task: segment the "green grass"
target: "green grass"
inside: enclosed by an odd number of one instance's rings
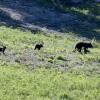
[[[82,74],[70,73],[61,73],[61,72],[56,70],[42,69],[38,69],[31,71],[11,66],[1,66],[0,69],[0,99],[3,100],[54,100],[52,99],[59,100],[99,100],[100,98],[100,77],[95,75],[91,77],[89,77],[81,73]]]
[[[1,54],[0,57],[0,100],[100,100],[100,65],[100,44],[99,46],[100,41],[94,41],[93,44],[95,48],[90,50],[92,52],[86,55],[82,55],[78,53],[74,53],[72,52],[76,43],[83,40],[81,40],[73,35],[69,33],[68,34],[68,35],[47,35],[40,33],[34,34],[29,31],[24,32],[19,29],[14,29],[3,26],[1,26],[0,29],[0,44],[6,45],[7,49],[5,53],[6,54],[5,56]],[[43,41],[44,43],[44,48],[39,51],[35,51],[34,48],[35,44]],[[39,66],[35,65],[35,69],[32,65],[36,62],[30,59],[30,58],[33,53],[35,57],[37,60],[38,58],[37,63],[42,62],[42,64],[38,65]],[[23,63],[22,60],[23,62],[26,58],[26,62]],[[12,59],[14,56],[15,60]]]
[[[99,41],[93,41],[93,44],[94,48],[89,50],[91,51],[90,53],[86,55],[82,55],[76,52],[77,53],[73,53],[74,47],[77,42],[82,41],[82,40],[73,35],[72,35],[72,33],[67,33],[68,34],[67,35],[52,35],[54,34],[48,35],[46,35],[41,33],[33,34],[30,32],[29,31],[25,32],[24,32],[19,29],[15,29],[9,28],[3,26],[1,27],[0,28],[0,42],[1,46],[2,44],[7,46],[6,56],[1,56],[1,60],[5,61],[6,62],[11,63],[12,58],[13,56],[15,57],[15,61],[12,62],[15,63],[22,64],[22,63],[20,59],[24,60],[24,57],[28,62],[28,63],[23,65],[30,65],[31,62],[33,62],[33,60],[30,60],[30,57],[32,53],[38,60],[38,61],[42,61],[42,65],[38,65],[41,66],[48,67],[50,66],[51,68],[51,63],[50,65],[51,62],[53,67],[59,66],[57,67],[63,66],[68,67],[70,66],[71,68],[77,66],[77,63],[82,62],[82,65],[79,64],[79,66],[87,66],[84,64],[90,65],[90,63],[94,62],[99,63],[100,61],[100,48]],[[40,42],[44,42],[44,48],[43,48],[39,51],[36,50],[35,52],[34,48],[35,44]],[[69,34],[71,34],[71,35],[68,35]],[[8,57],[7,59],[5,58]],[[31,54],[30,53],[31,50]],[[20,61],[21,63],[19,63]],[[49,61],[50,63],[48,63]],[[98,68],[99,70],[99,67]]]
[[[71,32],[67,33],[63,35],[45,34],[39,32],[35,34],[28,31],[23,32],[20,28],[18,29],[14,29],[10,27],[0,26],[0,47],[3,45],[7,46],[7,51],[6,49],[5,56],[1,54],[0,55],[0,100],[100,100],[100,41],[94,40],[96,39],[91,40],[94,47],[93,49],[90,49],[91,53],[84,55],[85,54],[82,55],[77,52],[76,53],[72,52],[74,49],[76,43],[83,40],[82,39],[82,38],[76,36],[76,34]],[[92,7],[89,3],[89,5],[65,7],[62,8],[62,10],[67,12],[72,13],[87,21],[91,21],[95,23],[98,27],[99,26],[99,22],[100,17],[99,15],[100,11],[98,10],[100,5],[96,3],[95,7]],[[44,42],[44,46],[40,51],[34,50],[35,43]],[[86,30],[86,26],[83,30],[83,28],[78,28],[79,31],[87,34],[87,33],[91,34],[91,27]],[[36,0],[47,6],[51,5],[51,0]],[[97,27],[94,32],[98,32],[99,35],[99,30]]]
[[[45,44],[46,49],[50,48],[49,49],[49,51],[51,51],[55,48],[56,50],[55,51],[58,49],[64,49],[61,47],[67,46],[66,44],[71,42],[73,41],[69,40],[71,39],[66,36],[66,38],[65,38],[61,36],[57,36],[53,35],[47,36],[40,33],[36,34],[33,34],[30,32],[29,31],[27,32],[20,31],[19,29],[13,29],[5,27],[0,27],[0,38],[1,44],[4,44],[11,48],[14,48],[16,50],[18,47],[20,51],[21,50],[22,50],[26,48],[33,47],[36,43],[41,42],[43,41]],[[59,48],[56,48],[55,44],[56,46],[56,44],[59,45]],[[64,42],[64,46],[62,42],[62,40]],[[50,43],[52,45],[47,45]]]

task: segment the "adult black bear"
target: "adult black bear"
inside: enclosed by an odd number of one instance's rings
[[[1,51],[4,55],[5,53],[4,54],[6,47],[7,46],[2,46],[4,47],[0,47],[0,53]]]
[[[75,52],[76,50],[81,53],[82,53],[82,48],[83,48],[85,55],[87,52],[91,52],[87,49],[89,48],[93,48],[93,45],[90,43],[82,42],[78,42],[80,43],[77,43],[75,47]]]
[[[36,44],[34,50],[38,49],[39,51],[43,46],[43,44]]]

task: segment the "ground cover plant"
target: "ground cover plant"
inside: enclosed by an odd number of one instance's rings
[[[0,99],[3,100],[34,100],[32,99],[39,100],[54,100],[52,99],[59,100],[99,100],[100,98],[100,77],[97,75],[87,76],[83,73],[78,73],[74,71],[75,72],[69,73],[61,73],[60,71],[47,69],[36,69],[32,71],[26,70],[28,69],[23,69],[19,67],[18,68],[18,64],[16,68],[16,66],[1,66],[0,69],[0,96],[1,94]]]
[[[100,3],[95,3],[90,0],[84,0],[87,2],[78,5],[74,4],[68,6],[64,4],[60,5],[59,2],[55,5],[53,1],[61,1],[61,0],[33,0],[33,2],[30,0],[1,0],[0,3],[0,48],[3,48],[3,46],[6,46],[5,55],[0,51],[0,100],[100,100],[100,33],[100,15],[99,17],[100,12],[99,7],[100,9]],[[79,42],[91,42],[94,48],[89,48],[90,52],[84,55],[84,50],[82,50],[82,54],[78,52],[74,52],[75,46]],[[40,44],[43,43],[43,47],[39,50],[34,50],[36,44]],[[44,30],[48,29],[48,31],[40,31],[42,26]],[[55,20],[56,16],[60,17]],[[34,28],[37,28],[38,25],[38,29],[35,30]],[[62,1],[63,4],[65,0],[62,0]]]
[[[21,65],[29,66],[34,69],[35,66],[39,66],[37,67],[43,66],[47,68],[49,68],[49,66],[60,68],[60,67],[63,69],[62,67],[70,69],[71,68],[75,68],[75,66],[84,66],[84,68],[86,64],[89,65],[91,64],[89,63],[95,64],[95,66],[99,66],[100,58],[100,50],[99,41],[94,40],[90,40],[90,42],[93,41],[93,44],[94,48],[89,50],[91,52],[86,55],[82,55],[77,52],[75,54],[73,51],[75,48],[76,43],[79,41],[83,41],[83,40],[77,37],[73,39],[74,35],[62,35],[44,34],[40,32],[41,33],[34,34],[29,31],[24,32],[19,29],[16,29],[8,28],[4,26],[1,27],[0,28],[0,33],[1,45],[5,45],[7,48],[7,50],[5,52],[5,56],[1,55],[1,59],[2,59],[5,61],[9,62],[13,64],[14,63],[23,64]],[[34,50],[36,43],[40,43],[38,42],[44,42],[44,46],[40,51],[36,50]],[[99,67],[97,67],[98,69],[99,69]]]
[[[34,34],[29,31],[23,32],[22,30],[18,29],[14,29],[3,26],[1,26],[0,29],[0,42],[1,46],[4,45],[8,48],[5,52],[5,57],[2,53],[0,56],[0,88],[0,96],[1,94],[0,99],[3,100],[34,100],[32,99],[39,100],[49,100],[53,99],[58,100],[85,100],[99,100],[100,98],[100,90],[99,86],[100,82],[100,75],[99,77],[100,71],[99,67],[100,65],[100,50],[99,41],[94,41],[93,44],[96,47],[93,49],[91,49],[91,53],[84,55],[79,54],[81,53],[74,53],[72,52],[76,43],[79,41],[78,37],[74,38],[74,40],[72,35],[62,36],[64,35],[53,35],[40,33]],[[44,43],[44,48],[42,48],[39,52],[38,50],[34,51],[35,43],[43,41]]]

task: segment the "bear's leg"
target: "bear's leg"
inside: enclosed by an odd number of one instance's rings
[[[89,51],[90,52],[87,48],[84,48],[84,52],[86,55]]]

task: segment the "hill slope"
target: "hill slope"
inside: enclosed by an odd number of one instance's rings
[[[33,32],[34,30],[36,31],[40,30],[46,33],[55,33],[53,32],[58,33],[73,32],[77,35],[91,39],[92,39],[95,37],[96,39],[100,39],[99,29],[100,27],[100,16],[99,18],[100,12],[100,6],[99,4],[95,4],[85,5],[84,4],[80,6],[73,6],[64,8],[64,10],[62,11],[55,10],[54,8],[47,8],[43,6],[39,6],[35,1],[29,0],[30,1],[22,0],[2,0],[4,1],[0,1],[0,22],[1,24],[5,24],[8,26],[16,27],[20,27],[32,30]]]
[[[99,17],[100,10],[94,10],[99,9],[100,5],[99,4],[91,5],[87,8],[86,4],[82,7],[64,7],[64,12],[53,9],[48,8],[48,9],[44,7],[39,5],[35,2],[30,0],[1,0],[0,3],[0,48],[4,44],[7,48],[4,55],[0,52],[0,99],[3,100],[100,100],[100,33],[99,35],[100,29],[100,15]],[[75,45],[78,41],[92,42],[94,49],[88,49],[91,51],[87,54],[81,54],[77,52],[75,53],[73,52]],[[44,47],[39,51],[34,49],[35,45],[40,42],[44,42]],[[53,34],[47,34],[51,32]],[[94,7],[91,9],[92,5]]]

